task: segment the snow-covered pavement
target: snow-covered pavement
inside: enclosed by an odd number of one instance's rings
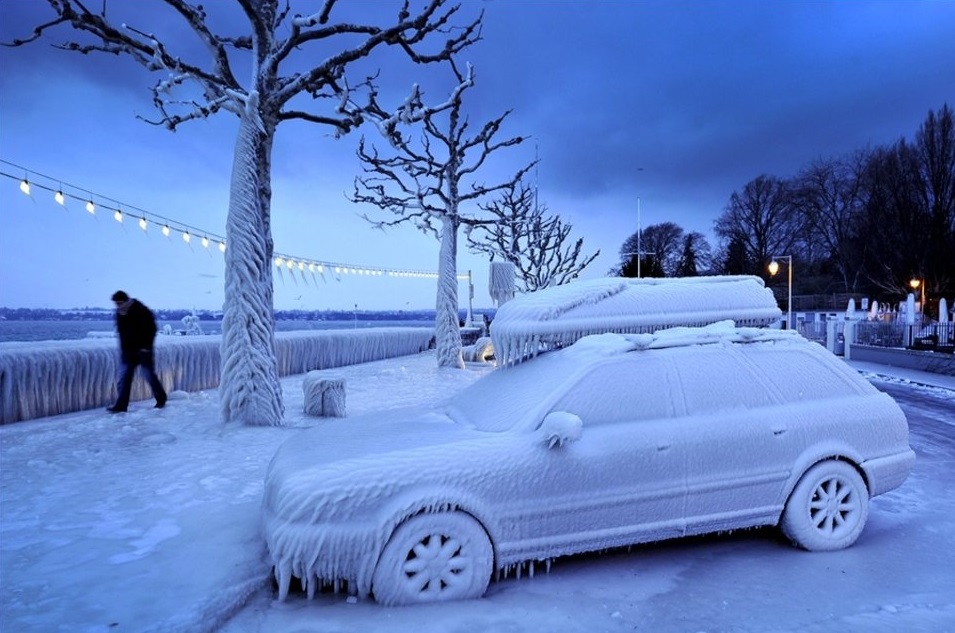
[[[955,392],[886,381],[910,417],[913,446],[920,457],[912,476],[900,489],[874,500],[868,527],[854,548],[829,554],[811,554],[790,548],[770,530],[673,542],[557,561],[550,574],[492,583],[485,599],[437,606],[385,609],[370,601],[349,602],[344,595],[321,595],[311,602],[296,594],[283,603],[274,602],[258,517],[264,471],[275,448],[300,427],[322,423],[303,414],[302,375],[283,379],[290,429],[225,427],[219,422],[217,392],[175,393],[164,410],[151,409],[152,401],[135,403],[128,414],[110,415],[100,409],[0,427],[0,630],[22,632],[219,631],[224,633],[374,631],[458,632],[509,631],[906,631],[955,632],[955,502],[950,492],[955,463],[955,430],[946,435],[945,417],[951,418]],[[439,399],[489,371],[484,365],[462,371],[436,369],[432,353],[336,369],[347,381],[348,414]],[[910,392],[922,399],[908,407],[905,400]]]

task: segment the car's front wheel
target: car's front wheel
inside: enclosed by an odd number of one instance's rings
[[[861,476],[851,464],[837,460],[827,460],[816,464],[805,473],[795,487],[785,507],[781,521],[781,527],[784,534],[796,545],[810,551],[828,551],[846,548],[854,543],[862,532],[868,516],[869,498],[867,488]]]
[[[431,514],[425,513],[410,518],[397,528],[383,550],[373,576],[372,590],[378,602],[385,605],[402,605],[451,600],[476,598],[482,596],[489,582],[493,563],[492,547],[484,528],[470,515],[460,512]]]

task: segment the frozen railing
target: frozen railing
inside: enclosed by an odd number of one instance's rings
[[[101,339],[84,339],[70,341],[18,342],[0,343],[0,424],[106,406],[115,399],[120,363],[117,341]],[[432,346],[434,334],[431,328],[394,327],[361,329],[283,332],[274,334],[279,376],[303,374],[311,370],[337,367],[421,352]],[[156,370],[167,391],[193,391],[215,388],[219,384],[221,335],[184,337],[158,337],[155,352]],[[137,375],[132,392],[132,401],[152,397],[148,385],[141,375]]]

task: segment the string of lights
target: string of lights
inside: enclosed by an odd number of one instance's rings
[[[4,160],[0,158],[0,162],[23,175],[15,174],[0,169],[0,175],[19,182],[19,191],[32,198],[34,191],[39,190],[51,194],[55,204],[66,207],[68,201],[78,201],[89,214],[111,213],[115,221],[122,223],[129,219],[137,222],[140,229],[147,232],[152,225],[161,227],[160,232],[167,238],[176,233],[188,245],[195,239],[206,249],[214,245],[223,254],[227,246],[225,237],[203,229],[114,199]],[[332,273],[338,278],[343,275],[403,278],[438,278],[437,272],[336,262],[276,252],[273,255],[273,263],[279,271],[319,274],[324,279],[325,273]],[[458,275],[458,279],[468,279],[468,275]]]

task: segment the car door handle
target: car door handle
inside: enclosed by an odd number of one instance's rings
[[[670,448],[670,444],[658,444],[657,448],[658,452],[666,451]]]
[[[772,432],[774,436],[780,436],[786,433],[788,428],[784,427],[777,427],[772,429]]]

